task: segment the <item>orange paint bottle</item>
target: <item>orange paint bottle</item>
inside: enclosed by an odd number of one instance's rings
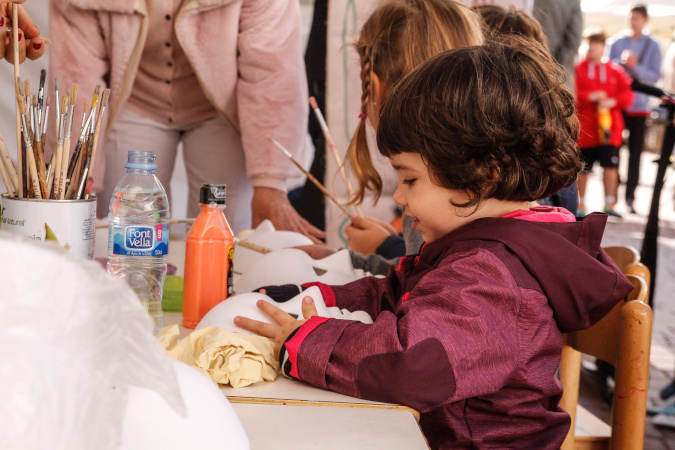
[[[225,205],[226,185],[204,184],[200,192],[200,212],[187,235],[186,246],[185,268],[183,302],[183,326],[187,328],[194,328],[209,310],[232,294],[232,264],[234,249],[234,236],[224,214]]]

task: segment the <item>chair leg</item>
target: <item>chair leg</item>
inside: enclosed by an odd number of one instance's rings
[[[566,438],[561,447],[561,450],[575,450],[575,444],[576,409],[578,401],[580,377],[581,357],[581,353],[568,345],[564,345],[561,358],[560,371],[560,377],[561,383],[566,387],[560,402],[560,406],[571,416],[571,425]]]

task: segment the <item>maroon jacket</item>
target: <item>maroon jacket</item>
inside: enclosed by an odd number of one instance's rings
[[[592,214],[575,223],[541,223],[508,218],[478,219],[423,247],[420,255],[407,257],[384,278],[368,277],[343,286],[321,286],[327,305],[354,310],[366,310],[375,320],[373,324],[316,317],[309,320],[286,341],[281,357],[284,372],[308,383],[355,397],[406,405],[421,412],[421,426],[432,448],[559,448],[570,426],[569,415],[557,406],[563,389],[555,375],[561,356],[562,333],[587,328],[604,316],[633,287],[599,245],[607,218],[605,214]]]

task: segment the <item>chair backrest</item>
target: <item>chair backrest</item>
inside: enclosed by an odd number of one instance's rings
[[[624,302],[620,302],[604,318],[589,329],[566,334],[560,366],[560,377],[564,392],[560,405],[572,416],[572,424],[567,437],[561,448],[565,450],[577,448],[580,439],[590,440],[594,438],[575,438],[576,413],[579,387],[581,353],[590,354],[615,366],[615,387],[612,410],[612,429],[608,448],[622,448],[639,449],[643,448],[652,324],[652,312],[647,302],[649,286],[642,276],[627,274],[634,287]],[[638,263],[632,270],[650,273],[643,265]]]
[[[608,254],[623,273],[626,273],[626,268],[631,264],[640,262],[640,253],[634,247],[628,246],[609,246],[603,248],[607,254]]]

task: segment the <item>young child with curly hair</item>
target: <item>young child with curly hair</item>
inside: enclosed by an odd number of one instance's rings
[[[562,73],[543,47],[515,37],[506,44],[493,42],[444,52],[423,63],[403,79],[388,97],[380,113],[377,139],[379,151],[389,158],[400,179],[394,197],[426,241],[418,255],[406,257],[386,278],[367,277],[343,286],[319,285],[327,305],[369,312],[374,324],[318,317],[309,297],[303,301],[304,320],[298,320],[264,301],[258,303],[279,325],[237,317],[235,324],[273,339],[284,374],[310,384],[360,398],[406,405],[421,411],[420,424],[432,448],[559,448],[570,428],[570,416],[557,405],[563,391],[556,375],[562,348],[562,333],[592,326],[633,288],[600,246],[607,215],[594,213],[579,221],[565,209],[545,206],[529,207],[530,203],[573,183],[582,167],[575,144],[578,132],[571,93],[564,87]]]

